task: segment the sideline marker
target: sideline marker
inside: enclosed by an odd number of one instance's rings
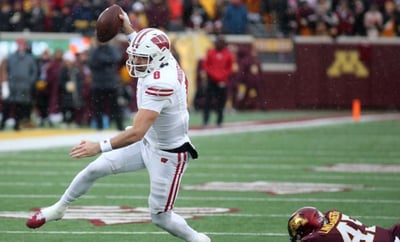
[[[352,115],[353,121],[357,122],[358,121],[360,120],[361,112],[361,101],[358,99],[353,99],[352,104]]]

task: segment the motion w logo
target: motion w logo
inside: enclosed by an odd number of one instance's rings
[[[154,37],[151,40],[154,44],[158,46],[161,50],[164,48],[169,49],[170,47],[169,41],[166,36],[162,35],[158,35]]]

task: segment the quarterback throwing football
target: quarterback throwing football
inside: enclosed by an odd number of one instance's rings
[[[207,235],[196,231],[188,225],[184,218],[172,211],[182,178],[190,159],[197,159],[197,153],[188,136],[187,84],[185,74],[170,52],[170,41],[167,35],[158,29],[147,28],[135,33],[130,24],[129,19],[125,12],[119,16],[123,22],[122,30],[127,35],[130,42],[127,52],[129,57],[126,66],[131,76],[138,78],[137,91],[138,110],[131,127],[111,138],[97,142],[84,141],[72,148],[70,156],[74,158],[81,158],[103,153],[79,173],[75,177],[60,199],[56,203],[37,212],[25,222],[29,228],[38,228],[50,221],[58,220],[62,218],[69,204],[85,194],[97,179],[108,175],[127,172],[131,172],[146,168],[150,177],[150,194],[148,199],[152,222],[171,234],[185,241],[192,242],[206,242],[211,241]]]
[[[336,210],[332,210],[328,211],[324,214],[314,207],[303,207],[294,212],[288,220],[288,231],[291,242],[400,242],[400,224],[397,224],[388,229],[376,226],[367,226],[359,221],[348,216]]]

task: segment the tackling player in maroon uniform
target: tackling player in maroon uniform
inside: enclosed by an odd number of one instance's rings
[[[292,214],[288,222],[288,230],[291,242],[400,242],[400,224],[397,224],[388,229],[376,226],[368,226],[363,224],[359,221],[352,218],[336,210],[332,210],[322,213],[317,209],[313,207],[303,207]]]

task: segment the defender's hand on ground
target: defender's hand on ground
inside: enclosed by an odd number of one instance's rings
[[[73,158],[81,158],[93,156],[101,152],[100,147],[100,146],[98,142],[95,142],[83,141],[78,145],[73,147],[70,153],[70,156]]]

